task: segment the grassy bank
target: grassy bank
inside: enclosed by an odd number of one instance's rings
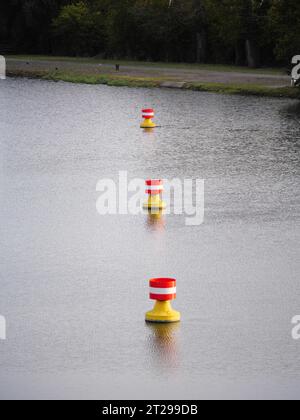
[[[285,98],[300,99],[300,89],[289,87],[282,87],[278,88],[268,87],[258,85],[246,84],[233,84],[211,83],[193,83],[189,84],[186,84],[185,88],[193,90],[198,91],[212,92],[222,94],[229,94],[240,95],[253,96],[272,97]]]
[[[164,87],[166,79],[162,78],[140,77],[134,77],[118,75],[104,74],[83,74],[68,72],[62,72],[56,71],[52,72],[30,71],[9,71],[7,76],[16,77],[24,77],[37,78],[54,81],[61,81],[73,83],[80,83],[96,85],[101,84],[110,86],[127,87],[157,88]],[[259,85],[247,84],[209,83],[188,82],[180,84],[180,88],[197,91],[239,95],[272,97],[300,99],[300,89],[289,87],[268,87]],[[168,87],[178,88],[178,83],[169,82]]]
[[[72,83],[76,83],[93,84],[93,85],[100,84],[111,86],[124,87],[146,87],[151,88],[156,87],[160,87],[163,79],[157,78],[139,77],[117,76],[107,75],[105,74],[97,75],[75,74],[63,72],[51,72],[43,76],[44,79],[55,81],[63,81]]]
[[[175,63],[140,61],[111,59],[76,57],[52,56],[34,55],[8,55],[7,58],[33,61],[65,62],[71,62],[81,64],[95,64],[114,65],[118,63],[122,66],[144,67],[172,69],[203,70],[221,72],[228,72],[249,73],[256,74],[277,75],[281,75],[285,74],[285,69],[281,68],[260,68],[254,69],[246,67],[236,66],[231,65],[213,64],[182,63]]]

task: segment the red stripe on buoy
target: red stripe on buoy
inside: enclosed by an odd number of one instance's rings
[[[149,296],[151,300],[164,301],[168,301],[175,300],[176,298],[176,294],[165,295],[155,294],[150,293]]]
[[[151,279],[149,282],[151,288],[169,288],[176,287],[176,279],[170,278],[153,278],[155,279]]]
[[[163,185],[163,181],[161,180],[146,180],[146,184],[147,186],[158,185]]]
[[[146,193],[150,195],[158,195],[163,191],[160,189],[158,190],[146,190]]]

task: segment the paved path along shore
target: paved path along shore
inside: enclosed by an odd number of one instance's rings
[[[24,72],[28,73],[56,71],[83,74],[103,74],[124,76],[131,77],[160,78],[166,80],[163,84],[167,87],[176,87],[180,88],[183,84],[188,82],[254,85],[277,88],[290,86],[290,77],[287,75],[260,73],[258,72],[220,71],[190,67],[184,68],[153,66],[149,66],[141,64],[121,65],[120,72],[116,73],[115,65],[111,64],[96,62],[85,62],[62,59],[49,60],[41,59],[11,58],[7,57],[7,67],[8,73],[20,72]]]

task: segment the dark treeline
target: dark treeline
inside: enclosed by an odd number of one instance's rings
[[[300,0],[294,0],[83,0],[79,1],[61,0],[5,0],[0,4],[0,48],[16,53],[55,54],[79,56],[99,56],[105,58],[121,58],[157,61],[225,63],[255,67],[262,65],[282,64],[288,62],[293,55],[300,54]]]

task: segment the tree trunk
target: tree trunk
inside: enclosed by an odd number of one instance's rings
[[[245,50],[245,41],[243,40],[241,41],[237,41],[235,47],[235,65],[240,66],[244,66],[245,64],[246,59]]]
[[[259,67],[260,63],[259,56],[259,50],[255,43],[252,41],[248,39],[247,41],[246,39],[246,51],[247,63],[248,67],[252,68],[256,68]]]
[[[197,63],[202,63],[206,61],[206,51],[207,43],[205,31],[201,31],[201,33],[199,32],[198,31],[196,35],[197,39],[196,55],[196,59]]]

